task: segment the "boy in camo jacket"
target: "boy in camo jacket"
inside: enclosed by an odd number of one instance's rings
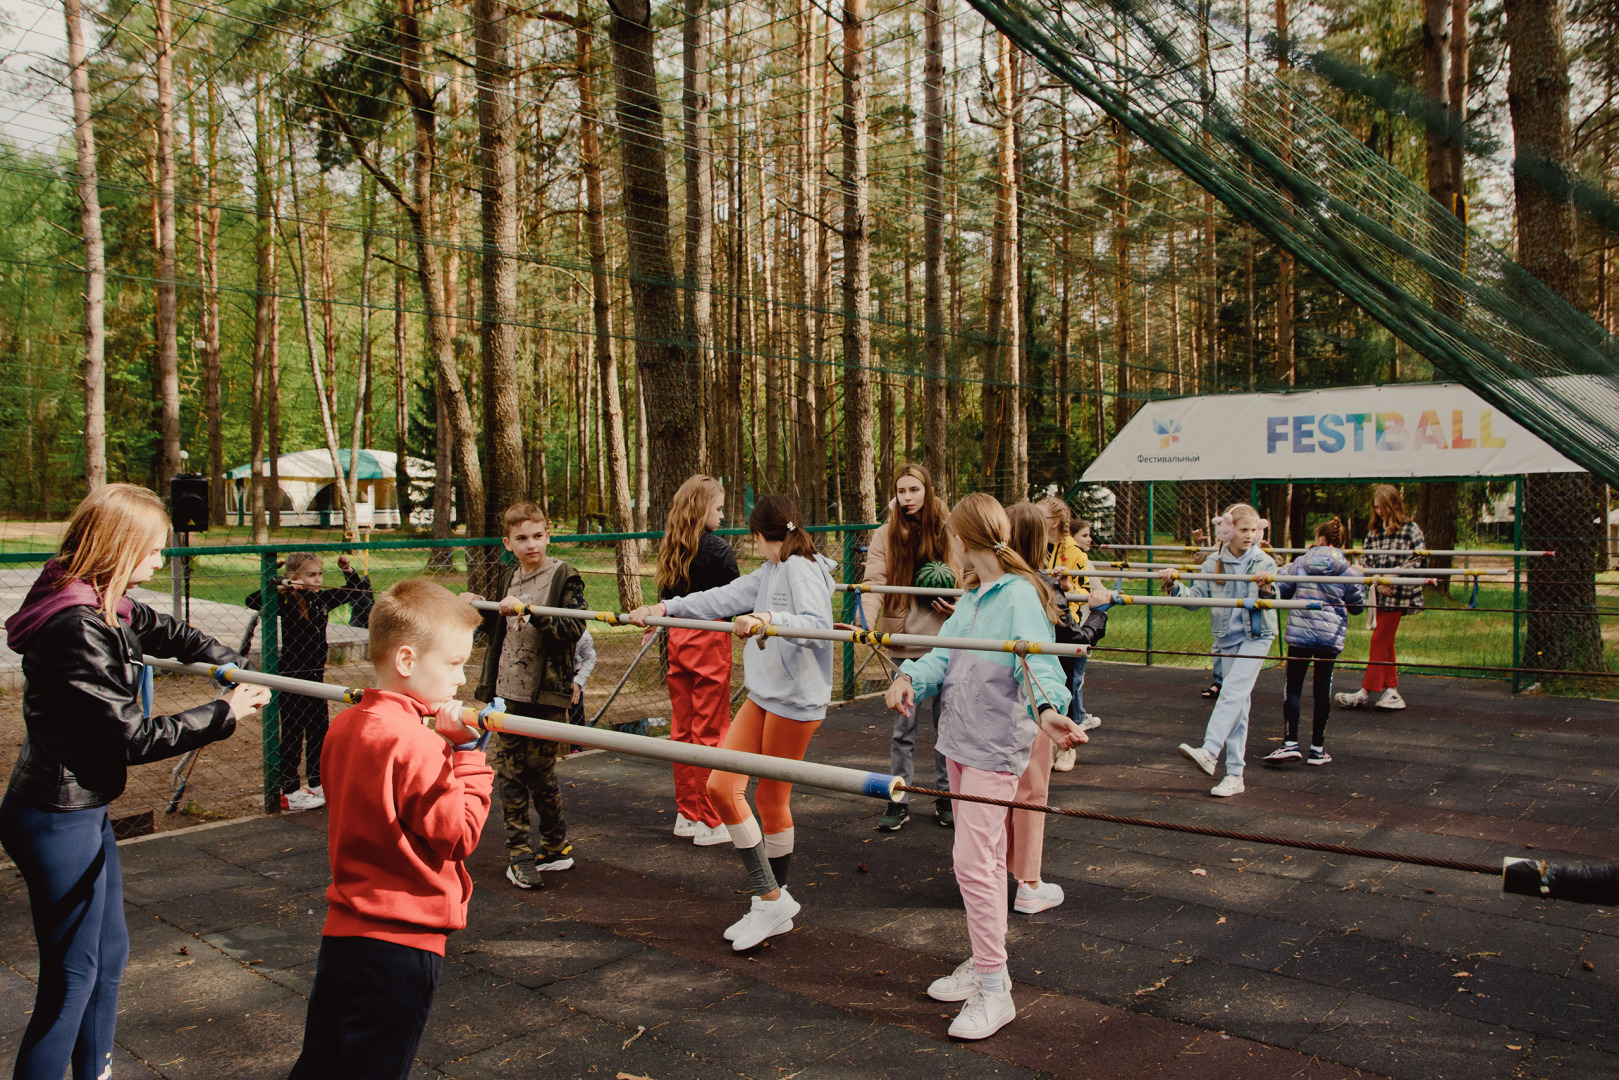
[[[504,547],[516,557],[516,564],[503,567],[498,582],[501,611],[484,617],[488,641],[476,696],[485,702],[500,696],[511,714],[567,723],[575,668],[575,647],[586,626],[580,619],[515,615],[516,603],[586,609],[583,578],[565,561],[547,556],[550,533],[546,514],[534,503],[521,502],[503,512]],[[496,732],[489,748],[489,762],[495,772],[507,838],[509,882],[524,890],[541,886],[540,872],[565,870],[574,865],[554,767],[565,746],[552,741]],[[539,816],[541,839],[538,853],[530,842],[529,803]]]

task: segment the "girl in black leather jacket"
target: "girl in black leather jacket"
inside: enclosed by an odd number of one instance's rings
[[[71,1064],[74,1079],[102,1076],[111,1061],[119,984],[128,952],[120,865],[106,806],[125,790],[127,766],[166,758],[229,736],[238,718],[268,700],[263,688],[242,686],[206,705],[169,716],[143,716],[138,693],[142,653],[192,662],[233,663],[241,658],[218,641],[124,596],[127,588],[148,580],[162,564],[161,548],[168,529],[167,511],[154,493],[131,485],[111,483],[84,499],[70,520],[59,555],[48,563],[19,611],[6,623],[7,645],[23,655],[25,739],[0,808],[0,843],[19,868],[28,887],[41,963],[36,1003],[17,1055],[15,1077],[60,1079]]]

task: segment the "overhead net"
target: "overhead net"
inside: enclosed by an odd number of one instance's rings
[[[1208,8],[1174,0],[1119,0],[1082,4],[1052,0],[969,0],[974,7],[1030,55],[1221,201],[1233,214],[1269,236],[1418,352],[1563,453],[1612,482],[1619,482],[1619,347],[1600,327],[1468,227],[1272,71],[1245,62],[1237,41],[1210,18]]]

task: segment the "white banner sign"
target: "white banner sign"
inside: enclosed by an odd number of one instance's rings
[[[1086,482],[1233,479],[1311,479],[1492,476],[1585,471],[1464,387],[1452,384],[1398,384],[1278,394],[1217,395],[1148,402],[1112,441],[1083,476]]]

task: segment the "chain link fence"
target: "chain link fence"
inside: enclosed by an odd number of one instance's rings
[[[347,554],[354,571],[368,577],[374,595],[406,577],[429,576],[456,592],[468,591],[470,555],[476,580],[488,556],[500,551],[499,540],[458,541],[394,540],[349,545],[319,539],[314,532],[266,547],[230,542],[170,550],[168,565],[132,596],[160,611],[173,614],[248,655],[256,669],[287,671],[278,636],[267,656],[266,634],[248,598],[266,588],[289,552],[310,551],[322,557],[326,588],[343,584],[336,557]],[[268,764],[279,759],[278,696],[270,708],[240,724],[232,738],[205,748],[192,760],[178,759],[131,767],[128,787],[111,810],[118,830],[126,836],[278,808],[279,787]],[[583,720],[600,725],[646,725],[650,734],[667,733],[670,712],[663,651],[658,641],[646,642],[640,629],[590,622],[588,626],[598,659],[582,695]],[[587,605],[594,611],[623,611],[616,550],[622,542],[641,551],[639,575],[627,587],[653,602],[656,533],[556,535],[549,553],[572,564],[585,580]],[[325,681],[355,688],[373,684],[365,628],[354,625],[354,605],[344,604],[330,613]],[[21,657],[0,648],[0,769],[8,775],[24,736]],[[860,580],[866,538],[875,525],[812,527],[819,548],[839,563],[839,579]],[[16,611],[49,555],[49,551],[0,553],[0,616]],[[219,692],[211,681],[157,672],[152,707],[157,713],[172,713],[203,704]],[[854,674],[871,661],[869,648],[841,645],[835,649],[834,697],[857,692],[863,682]],[[735,547],[743,574],[761,563],[743,530],[723,530]],[[466,667],[468,697],[477,683],[485,648],[480,640]],[[732,693],[739,704],[743,688],[740,645],[733,650]],[[835,613],[844,618],[843,598],[834,598]]]
[[[1429,558],[1429,564],[1498,571],[1504,580],[1475,583],[1463,578],[1425,590],[1425,612],[1402,623],[1397,644],[1400,668],[1407,673],[1506,680],[1516,691],[1538,685],[1551,692],[1619,698],[1614,639],[1619,633],[1619,576],[1612,547],[1593,529],[1580,536],[1555,533],[1537,521],[1580,520],[1606,506],[1603,494],[1530,479],[1457,483],[1452,493],[1435,484],[1407,484],[1404,496],[1433,547],[1469,548],[1490,554]],[[289,552],[310,550],[322,556],[327,587],[342,584],[336,559],[345,553],[377,594],[401,579],[428,574],[456,592],[468,590],[469,556],[476,581],[500,541],[399,539],[347,545],[317,530],[302,531],[265,548],[228,533],[205,546],[171,550],[171,561],[135,596],[246,652],[260,669],[287,669],[265,653],[265,633],[247,598],[265,587]],[[1232,501],[1253,501],[1273,523],[1270,540],[1281,547],[1306,547],[1319,520],[1335,515],[1345,519],[1357,544],[1367,533],[1371,486],[1222,482],[1120,484],[1071,492],[1069,502],[1093,526],[1095,575],[1114,590],[1135,596],[1163,592],[1158,582],[1108,576],[1149,562],[1189,565],[1200,560],[1193,536]],[[192,760],[137,765],[112,812],[121,832],[134,834],[254,813],[279,805],[271,762],[278,758],[279,726],[272,709],[241,724],[232,739],[206,748]],[[598,659],[580,703],[585,721],[667,732],[669,710],[663,652],[636,628],[589,623]],[[1116,605],[1098,661],[1207,669],[1211,644],[1208,615],[1203,611]],[[585,579],[587,605],[595,611],[623,611],[625,595],[654,599],[655,533],[556,535],[550,553],[570,562]],[[372,683],[366,629],[352,624],[354,608],[345,604],[331,612],[325,681],[358,688]],[[9,770],[23,737],[21,657],[0,649],[0,770]],[[886,666],[864,646],[835,646],[834,697],[843,700],[887,686]],[[820,549],[838,563],[839,581],[861,581],[872,524],[811,527]],[[0,615],[15,611],[49,553],[12,551],[0,555]],[[203,679],[158,675],[153,709],[170,713],[204,703],[218,691]],[[1367,659],[1369,635],[1363,615],[1352,618],[1339,681],[1347,688]],[[744,574],[760,564],[743,530],[722,530],[734,545]],[[634,580],[620,576],[619,545],[632,545],[640,559]],[[854,593],[833,598],[836,617],[853,622]],[[743,694],[740,646],[733,654],[732,696]],[[469,695],[483,660],[481,642],[467,665]],[[1556,559],[1513,558],[1512,550],[1556,549]],[[1584,660],[1577,673],[1553,672],[1572,656]],[[1182,545],[1180,550],[1143,551],[1115,545]],[[1575,507],[1543,504],[1547,498],[1581,500]],[[1451,505],[1459,507],[1454,530],[1446,526]]]
[[[1604,487],[1586,474],[1400,484],[1407,509],[1424,531],[1428,549],[1471,550],[1481,554],[1426,556],[1423,565],[1434,570],[1484,569],[1490,578],[1441,577],[1424,589],[1424,611],[1401,622],[1396,645],[1400,671],[1416,674],[1508,680],[1514,689],[1619,698],[1619,549],[1609,537]],[[1236,501],[1253,503],[1270,522],[1267,541],[1280,548],[1304,548],[1312,542],[1316,524],[1335,515],[1343,520],[1353,545],[1362,543],[1370,526],[1373,480],[1351,483],[1224,481],[1132,483],[1077,489],[1068,499],[1078,514],[1094,522],[1095,544],[1090,555],[1104,584],[1126,594],[1163,593],[1159,582],[1107,577],[1106,569],[1140,569],[1148,563],[1193,567],[1211,548],[1194,544],[1194,534],[1211,532],[1211,518]],[[1209,667],[1210,620],[1197,610],[1116,607],[1100,657],[1111,660],[1194,668]],[[1365,615],[1353,616],[1340,667],[1359,672],[1367,662],[1370,632]],[[1514,557],[1513,551],[1553,551],[1544,557]],[[1140,550],[1148,545],[1182,545],[1182,550]],[[1284,564],[1293,556],[1278,552],[1277,563]]]

